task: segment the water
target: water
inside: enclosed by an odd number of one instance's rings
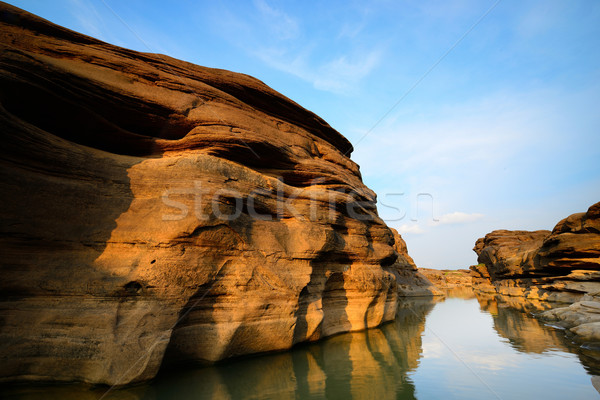
[[[437,303],[424,299],[412,299],[402,305],[396,321],[368,331],[338,335],[318,343],[300,346],[288,352],[260,356],[227,362],[211,367],[193,368],[162,375],[152,383],[107,393],[104,399],[375,399],[596,399],[600,396],[591,383],[592,374],[600,374],[596,355],[585,351],[565,337],[562,331],[546,326],[527,314],[497,304],[494,300],[451,297]],[[3,398],[28,399],[99,399],[107,388],[67,385],[68,386],[13,388],[2,393]]]

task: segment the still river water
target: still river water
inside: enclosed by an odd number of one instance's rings
[[[13,388],[0,394],[1,398],[28,399],[211,399],[502,399],[600,399],[592,383],[592,377],[600,374],[597,354],[573,343],[559,330],[546,326],[528,314],[504,306],[491,298],[484,299],[465,294],[460,297],[449,297],[444,300],[410,299],[400,308],[396,321],[368,331],[338,335],[321,342],[297,347],[287,352],[236,360],[211,367],[191,369],[161,376],[152,383],[106,393],[106,389],[75,386]]]

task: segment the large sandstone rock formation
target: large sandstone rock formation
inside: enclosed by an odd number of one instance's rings
[[[574,214],[559,222],[552,231],[512,231],[502,230],[494,231],[477,240],[474,250],[478,255],[479,265],[471,268],[476,286],[481,285],[483,289],[489,291],[490,283],[498,293],[511,296],[519,296],[554,301],[572,302],[581,298],[586,294],[594,296],[600,293],[600,203],[596,203],[585,213]]]
[[[552,231],[495,231],[477,241],[474,250],[478,255],[479,266],[471,267],[474,287],[480,291],[495,293],[507,297],[524,298],[523,302],[530,308],[532,302],[547,301],[572,304],[571,306],[550,310],[543,313],[542,317],[570,329],[582,339],[600,340],[600,326],[597,322],[600,308],[600,203],[596,203],[589,208],[587,212],[574,214],[560,221]],[[539,310],[543,307],[536,305]]]
[[[169,399],[174,397],[188,399],[232,399],[262,396],[277,399],[314,398],[329,398],[360,399],[366,398],[391,399],[416,399],[412,376],[419,365],[423,353],[422,338],[425,328],[425,318],[435,305],[433,297],[425,298],[413,297],[400,304],[396,319],[392,322],[370,330],[340,335],[328,339],[326,343],[303,346],[301,349],[239,360],[233,365],[229,363],[218,364],[210,368],[192,368],[163,375],[154,382],[115,389],[107,395],[106,399],[148,400]],[[0,389],[0,395],[8,399],[49,400],[97,400],[106,394],[107,389],[99,385],[15,385]]]
[[[210,362],[239,355],[276,350],[342,332],[360,330],[394,319],[398,297],[397,276],[416,280],[404,243],[377,215],[375,194],[362,183],[358,166],[348,158],[353,146],[323,120],[250,76],[202,67],[160,55],[134,52],[64,29],[9,5],[0,4],[0,118],[1,130],[0,165],[1,273],[0,380],[80,381],[121,385],[154,377],[160,366],[189,362]]]

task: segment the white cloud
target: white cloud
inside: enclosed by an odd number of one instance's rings
[[[377,48],[365,54],[342,55],[335,59],[319,64],[311,60],[313,53],[314,47],[306,44],[302,49],[291,54],[287,49],[276,46],[268,48],[262,48],[252,53],[270,67],[288,73],[312,84],[316,89],[339,94],[346,94],[352,90],[379,65],[383,53],[381,49]]]
[[[417,224],[404,224],[396,228],[400,234],[421,234],[425,233],[425,231],[422,227]]]
[[[283,8],[274,6],[265,0],[255,0],[253,9],[243,14],[239,8],[222,6],[213,13],[218,14],[219,24],[215,26],[215,33],[225,38],[251,56],[259,60],[267,66],[294,76],[313,85],[316,89],[342,95],[352,94],[359,90],[360,82],[371,74],[385,59],[384,52],[386,45],[382,43],[356,46],[356,38],[349,33],[339,36],[325,36],[314,39],[314,34],[302,25],[304,21],[301,16],[286,12]],[[360,34],[360,29],[356,28],[354,35]],[[227,25],[229,29],[221,29]],[[345,23],[350,26],[350,22]]]
[[[72,14],[81,26],[81,32],[102,40],[107,41],[103,24],[103,20],[101,16],[93,5],[79,0],[70,0]]]
[[[300,30],[298,22],[283,11],[273,8],[264,0],[255,0],[254,5],[260,13],[265,24],[264,26],[280,40],[286,40],[296,38],[299,34]]]
[[[456,211],[454,212],[445,214],[438,218],[438,220],[432,222],[433,225],[448,224],[461,224],[473,222],[478,220],[484,217],[484,214],[474,213],[470,214],[462,212]]]
[[[373,69],[380,63],[382,52],[380,49],[376,49],[367,54],[362,54],[358,57],[349,58],[348,56],[344,55],[322,66],[312,80],[314,86],[318,89],[336,92],[345,92],[354,84],[370,74]]]

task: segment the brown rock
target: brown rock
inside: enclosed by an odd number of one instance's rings
[[[462,269],[456,270],[440,270],[425,268],[419,268],[419,272],[425,276],[430,281],[439,289],[445,289],[459,287],[468,287],[472,286],[472,277],[470,271]]]
[[[410,376],[418,366],[423,352],[422,339],[427,315],[435,305],[433,298],[411,298],[400,305],[395,321],[370,330],[331,337],[324,346],[305,346],[297,351],[276,353],[255,358],[248,363],[253,367],[237,367],[232,371],[231,365],[226,363],[209,368],[193,368],[162,376],[158,385],[134,385],[112,391],[105,398],[136,400],[158,399],[169,394],[160,387],[186,388],[176,394],[183,398],[237,399],[247,397],[251,394],[266,394],[278,399],[295,398],[297,393],[309,398],[324,398],[333,393],[355,399],[372,398],[394,398],[398,395],[415,398],[415,388]],[[106,388],[86,385],[14,385],[3,389],[0,394],[7,398],[24,399],[97,400],[106,393]],[[355,384],[366,376],[377,376],[377,385]],[[347,375],[353,379],[332,379],[332,376]],[[230,384],[234,375],[236,384]]]
[[[584,300],[585,301],[576,302],[567,307],[556,308],[546,311],[540,315],[542,319],[549,321],[568,329],[577,336],[579,341],[590,341],[595,342],[600,341],[600,302],[596,301]]]
[[[536,253],[550,232],[542,230],[533,232],[523,231],[496,230],[477,240],[474,250],[478,256],[478,262],[485,265],[488,273],[493,280],[511,277],[519,277],[533,273],[536,269],[533,260]]]
[[[587,212],[574,214],[560,221],[551,232],[545,231],[528,232],[524,231],[494,231],[476,242],[474,250],[478,255],[480,265],[472,267],[474,287],[478,290],[486,292],[494,292],[504,296],[525,298],[534,301],[547,301],[573,304],[568,307],[558,308],[544,313],[543,318],[559,321],[578,335],[590,339],[600,335],[594,332],[597,326],[595,318],[590,321],[588,308],[582,306],[581,300],[600,301],[600,203],[596,203],[589,208]],[[591,322],[595,324],[576,327]]]
[[[141,53],[113,46],[55,25],[2,2],[0,6],[0,113],[1,135],[0,164],[1,274],[0,380],[80,381],[118,385],[152,378],[165,363],[210,362],[239,355],[290,348],[294,344],[344,332],[373,327],[394,318],[398,295],[397,276],[411,283],[420,279],[402,241],[377,215],[375,194],[362,183],[358,167],[347,155],[353,150],[349,142],[320,118],[248,75],[201,67],[161,55]]]
[[[559,222],[553,230],[551,235],[547,238],[538,252],[539,266],[546,269],[564,269],[569,272],[576,269],[600,271],[600,202],[591,206],[586,213],[580,213],[574,214]]]

